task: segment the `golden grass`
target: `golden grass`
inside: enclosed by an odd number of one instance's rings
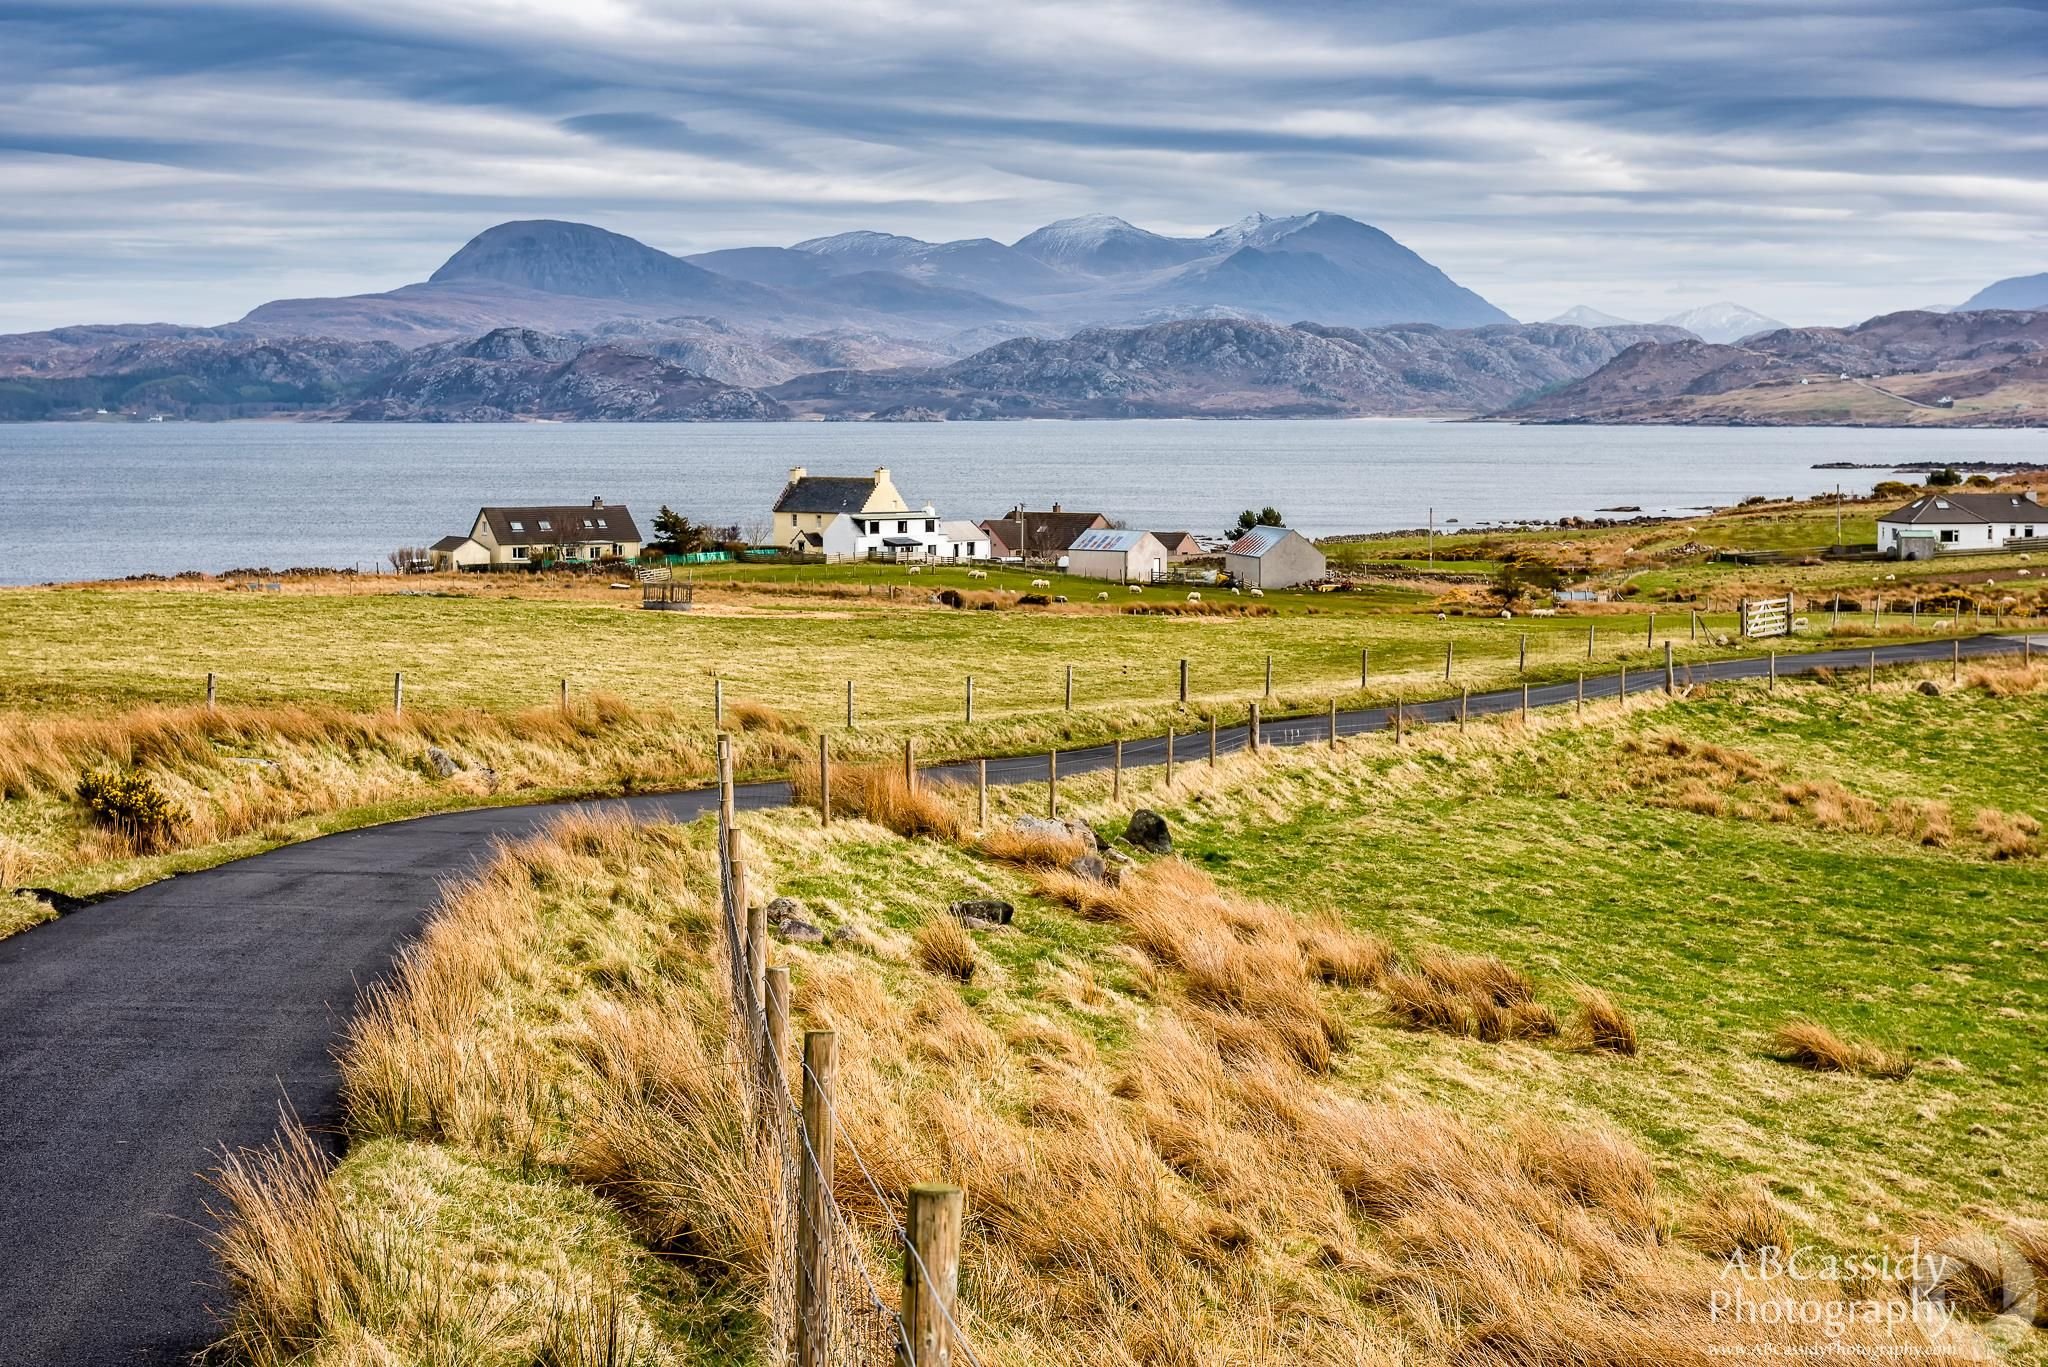
[[[1808,1020],[1792,1020],[1778,1027],[1774,1034],[1774,1043],[1784,1061],[1813,1070],[1892,1079],[1903,1078],[1912,1070],[1912,1062],[1908,1057],[1869,1043],[1846,1039],[1824,1025]]]
[[[831,797],[833,816],[856,816],[907,837],[924,837],[950,841],[960,838],[966,823],[947,790],[925,779],[907,780],[900,764],[843,765],[835,762],[831,767]],[[794,802],[816,808],[821,800],[816,764],[797,764],[789,771]]]
[[[1788,1252],[1792,1246],[1791,1233],[1784,1213],[1761,1186],[1753,1182],[1718,1186],[1703,1194],[1680,1220],[1680,1234],[1687,1242],[1711,1258],[1725,1259],[1738,1254],[1751,1255],[1770,1248]]]
[[[918,961],[927,971],[965,983],[973,979],[976,967],[976,952],[972,937],[960,923],[950,915],[940,914],[927,919],[915,932],[914,945]]]
[[[2033,857],[2039,853],[2037,839],[2041,831],[2040,822],[2025,813],[2014,813],[1986,807],[1977,811],[1971,828],[1986,844],[1992,857],[2001,860]]]
[[[1634,1056],[1639,1048],[1637,1030],[1632,1020],[1605,991],[1580,985],[1573,991],[1579,1005],[1572,1032],[1575,1044],[1587,1050]]]
[[[982,855],[1005,862],[1031,868],[1055,869],[1064,868],[1091,851],[1085,839],[1078,832],[1049,830],[1041,826],[1025,826],[1007,823],[980,835],[975,847]]]
[[[1525,974],[1492,955],[1460,954],[1438,947],[1425,947],[1414,956],[1413,967],[1386,973],[1381,982],[1390,1015],[1409,1027],[1478,1038],[1488,1042],[1541,1039],[1557,1035],[1559,1028],[1553,1011],[1537,1000],[1534,982]]]

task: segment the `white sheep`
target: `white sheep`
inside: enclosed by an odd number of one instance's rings
[[[1798,617],[1792,620],[1792,631],[1806,631],[1809,627],[1809,623],[1807,618],[1803,617]]]
[[[1230,591],[1233,595],[1241,595],[1241,590],[1236,587],[1232,587]]]
[[[971,569],[967,572],[970,579],[987,579],[987,571],[975,569]]]
[[[1250,591],[1250,596],[1257,598],[1262,598],[1264,594],[1262,589],[1254,587]]]
[[[1529,615],[1532,617],[1543,618],[1553,618],[1558,614],[1555,608],[1537,608],[1531,610]]]
[[[922,572],[922,568],[914,566],[909,568],[908,573],[911,575],[920,575]]]
[[[1041,578],[1036,578],[1031,581],[1031,587],[1035,589],[1040,589],[1049,588],[1050,584],[1048,580]]]
[[[1439,610],[1435,615],[1437,621],[1442,622],[1447,621],[1448,615],[1446,611]]]
[[[2023,568],[2017,571],[2017,575],[2020,577],[2026,577],[2030,576],[2031,570]]]
[[[1108,601],[1110,596],[1107,591],[1100,591],[1096,596],[1096,601],[1100,601],[1104,602]]]
[[[1135,584],[1131,584],[1126,586],[1132,594],[1140,594],[1144,591],[1141,586]]]
[[[1203,600],[1200,592],[1191,592],[1187,594],[1186,602],[1190,603],[1199,603]]]
[[[1504,608],[1499,611],[1500,619],[1511,619],[1514,615],[1510,609]]]
[[[1896,578],[1895,574],[1886,574],[1884,577],[1885,581],[1890,582],[1895,580]]]
[[[1067,595],[1055,595],[1052,600],[1056,604],[1064,604],[1069,601]]]

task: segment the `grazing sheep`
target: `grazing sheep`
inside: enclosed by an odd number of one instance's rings
[[[1096,596],[1096,601],[1108,601],[1110,596],[1107,591],[1100,591]]]
[[[1190,592],[1185,600],[1189,603],[1199,603],[1203,600],[1200,592]]]
[[[1066,604],[1069,600],[1066,595],[1055,595],[1052,601],[1056,604]]]
[[[970,569],[967,576],[971,579],[987,579],[987,571],[975,569]]]
[[[1236,587],[1232,587],[1230,591],[1233,595],[1241,595],[1241,590]]]
[[[1792,631],[1803,631],[1809,629],[1809,621],[1804,617],[1796,617],[1792,623]]]
[[[1553,618],[1557,616],[1557,611],[1553,608],[1538,608],[1530,610],[1530,617],[1544,618]]]
[[[1506,608],[1502,608],[1499,613],[1500,619],[1511,619],[1514,615],[1512,611]]]
[[[1127,585],[1129,592],[1136,594],[1140,594],[1144,591],[1141,586],[1135,584]]]
[[[1894,581],[1896,577],[1894,574],[1887,574],[1883,577],[1887,582]]]
[[[2018,577],[2026,577],[2030,575],[2030,570],[2024,568],[2017,571]]]
[[[1445,611],[1440,610],[1434,615],[1439,622],[1447,621],[1448,615]]]
[[[1031,587],[1037,589],[1049,588],[1050,584],[1048,580],[1041,578],[1036,578],[1031,581]]]
[[[1262,589],[1254,587],[1250,591],[1250,596],[1257,598],[1262,598],[1264,594]]]

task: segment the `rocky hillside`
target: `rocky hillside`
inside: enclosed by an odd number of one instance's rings
[[[122,340],[52,358],[45,354],[41,370],[0,371],[0,419],[35,420],[107,411],[203,418],[253,417],[279,412],[323,410],[351,397],[403,362],[407,353],[389,342],[351,343],[318,338],[271,342],[241,341],[214,337],[157,336],[141,340]]]
[[[1949,313],[1914,311],[1885,315],[1850,328],[1790,328],[1748,338],[1739,346],[1688,340],[1638,343],[1585,377],[1504,407],[1492,416],[1512,420],[1611,423],[1734,423],[1883,425],[1934,422],[1969,425],[2038,421],[2024,407],[2041,371],[2034,359],[2048,347],[2048,313],[1997,310]],[[1943,397],[1979,402],[1934,408]]]
[[[1655,328],[1597,330],[1550,325],[1502,326],[1460,331],[1420,325],[1367,331],[1309,325],[1284,326],[1239,319],[1204,319],[1125,329],[1091,329],[1060,340],[1016,338],[946,366],[873,372],[835,372],[800,377],[769,392],[797,412],[844,418],[898,419],[1020,417],[1293,416],[1468,412],[1489,409],[1542,386],[1562,383],[1603,364],[1640,336],[1677,336]]]

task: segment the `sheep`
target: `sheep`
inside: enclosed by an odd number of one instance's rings
[[[1106,591],[1100,591],[1096,596],[1096,601],[1103,602],[1109,601],[1110,594]]]
[[[971,569],[967,571],[969,579],[986,579],[988,576],[986,570]]]
[[[2017,575],[2020,577],[2026,577],[2030,576],[2031,570],[2023,568],[2017,571]]]
[[[1066,595],[1055,595],[1052,600],[1054,604],[1066,604],[1069,600]]]
[[[1896,578],[1895,574],[1886,574],[1884,577],[1885,581],[1890,582],[1895,580]]]
[[[1535,608],[1530,611],[1529,616],[1539,618],[1553,618],[1557,616],[1557,611],[1553,608]]]
[[[909,568],[908,573],[911,575],[920,575],[922,572],[922,568],[914,566]]]
[[[1241,590],[1236,587],[1232,587],[1230,591],[1233,595],[1241,595]]]
[[[1034,578],[1031,582],[1031,587],[1035,589],[1044,589],[1050,587],[1049,580],[1041,578]]]
[[[1250,596],[1261,599],[1264,595],[1262,588],[1253,587],[1250,591]]]
[[[1510,609],[1502,608],[1498,614],[1501,619],[1511,619],[1514,615]]]
[[[1435,615],[1437,621],[1442,622],[1447,621],[1448,617],[1447,612],[1439,610]]]
[[[1126,586],[1130,592],[1134,594],[1140,594],[1144,591],[1140,585],[1132,584]]]
[[[1202,596],[1200,592],[1191,592],[1187,594],[1186,601],[1192,604],[1199,604],[1202,600]]]
[[[1809,629],[1809,623],[1807,618],[1803,617],[1798,617],[1792,620],[1791,629],[1796,632]]]

